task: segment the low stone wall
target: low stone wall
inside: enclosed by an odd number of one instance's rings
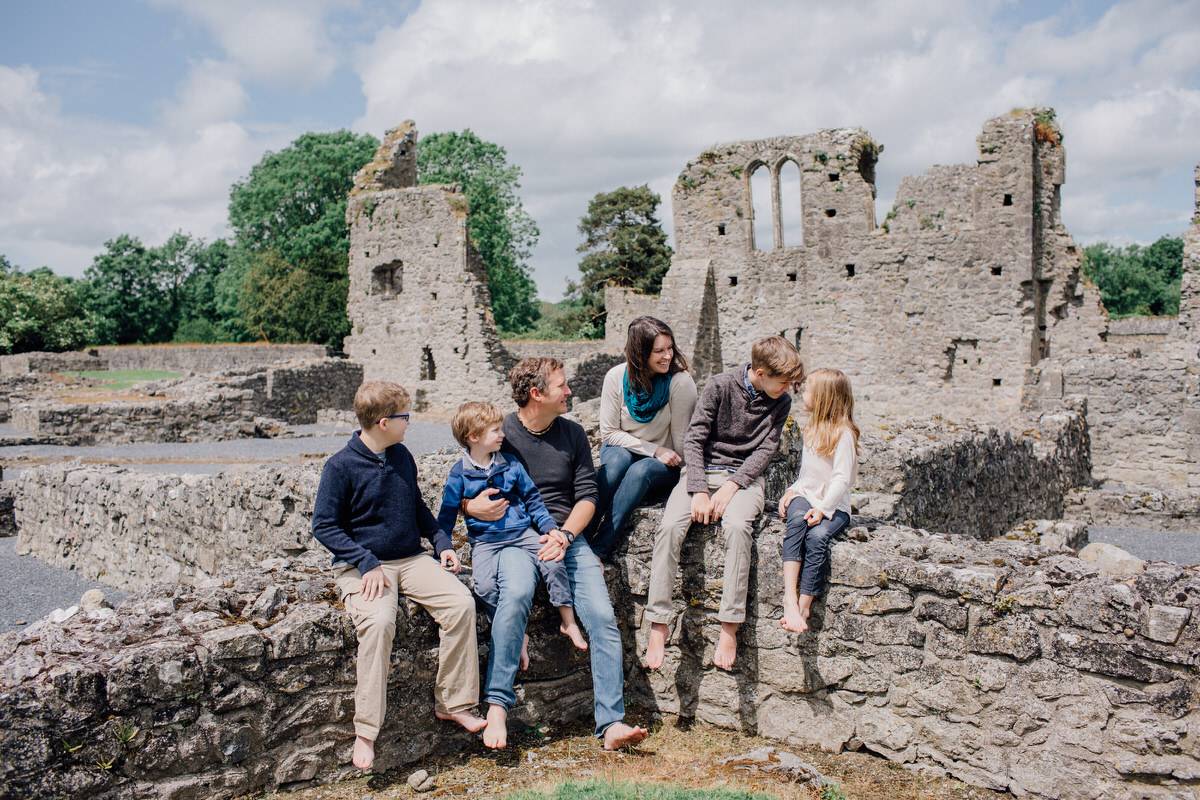
[[[210,390],[189,397],[129,402],[79,403],[36,401],[11,409],[11,419],[15,428],[35,436],[52,436],[58,443],[84,445],[149,441],[168,442],[210,441],[254,436],[254,394],[243,389]]]
[[[552,357],[564,362],[568,362],[587,358],[605,350],[606,346],[604,340],[537,340],[509,339],[501,342],[515,362],[530,357]]]
[[[94,349],[108,364],[110,370],[158,370],[200,373],[213,373],[241,369],[265,367],[296,360],[318,360],[327,357],[327,350],[324,345],[308,344],[201,344],[179,345],[168,344],[164,345],[136,345],[102,346]]]
[[[325,556],[313,553],[290,563],[279,558],[195,588],[166,582],[118,607],[81,611],[60,625],[46,620],[0,639],[0,796],[30,798],[209,800],[290,788],[358,773],[350,766],[356,645],[354,630],[340,603]],[[432,702],[439,641],[436,628],[426,613],[407,603],[401,605],[388,694],[388,713],[376,753],[378,770],[409,765],[432,754],[478,747],[455,726],[433,720]],[[532,667],[524,676],[518,719],[564,723],[591,713],[591,692],[587,664],[556,631],[557,622],[543,604],[530,621]],[[486,646],[487,631],[481,620],[480,638]]]
[[[14,511],[16,492],[16,484],[12,481],[3,481],[3,467],[0,465],[0,537],[11,537],[16,535],[17,531]]]
[[[0,377],[10,377],[31,374],[67,371],[83,371],[108,369],[107,361],[99,356],[96,350],[66,352],[33,352],[0,356]]]
[[[1072,491],[1067,495],[1064,513],[1067,518],[1084,522],[1090,525],[1102,525],[1131,528],[1148,528],[1171,531],[1200,532],[1200,491],[1178,490],[1148,487],[1128,486],[1116,484],[1094,488],[1084,487]]]
[[[344,359],[331,359],[312,362],[288,364],[269,368],[266,373],[265,395],[259,403],[259,413],[264,416],[283,420],[291,424],[310,424],[316,422],[319,409],[352,410],[355,393],[363,381],[363,368],[361,364]]]
[[[569,383],[574,398],[579,401],[586,401],[600,397],[605,376],[612,367],[625,362],[624,355],[617,353],[596,353],[571,365]]]

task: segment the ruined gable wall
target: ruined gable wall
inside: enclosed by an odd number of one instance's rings
[[[346,210],[350,233],[348,314],[353,330],[344,343],[347,354],[364,365],[365,379],[397,380],[413,393],[415,407],[452,407],[471,399],[501,400],[508,395],[504,375],[509,359],[498,338],[491,312],[486,272],[467,236],[467,199],[453,187],[415,185],[416,132],[410,123],[389,132],[374,161],[359,173]]]

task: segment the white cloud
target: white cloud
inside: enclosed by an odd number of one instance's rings
[[[65,274],[80,275],[106,241],[122,233],[137,235],[149,244],[158,244],[177,229],[210,239],[224,233],[229,186],[250,169],[266,149],[287,142],[279,133],[259,133],[218,117],[237,108],[237,92],[218,80],[215,85],[226,89],[224,101],[197,100],[195,92],[208,81],[205,64],[186,82],[164,116],[173,123],[188,121],[188,125],[169,124],[155,127],[120,125],[63,114],[56,99],[42,91],[34,69],[0,67],[0,251],[23,267],[48,265]]]
[[[663,4],[443,0],[424,4],[398,26],[383,29],[355,57],[367,105],[356,126],[377,133],[411,116],[424,132],[468,128],[503,145],[525,172],[524,197],[544,233],[533,263],[544,295],[555,297],[575,269],[576,223],[592,193],[635,182],[667,188],[686,160],[714,142],[861,124],[887,146],[879,167],[880,196],[889,200],[901,178],[937,164],[974,161],[976,136],[985,120],[1020,105],[1055,104],[1066,127],[1069,177],[1063,205],[1070,224],[1075,197],[1119,198],[1135,179],[1187,169],[1195,118],[1196,16],[1193,3],[1156,0],[1120,3],[1086,27],[1063,15],[1006,31],[992,16],[1005,5],[929,2],[847,4],[831,6],[746,2],[734,14],[715,0]],[[1176,223],[1182,213],[1151,197],[1131,216],[1087,216],[1097,224],[1125,224],[1116,235],[1138,237]]]
[[[286,85],[315,85],[327,79],[337,65],[336,50],[329,37],[325,17],[333,8],[350,4],[343,0],[257,0],[251,3],[240,0],[154,0],[157,5],[176,8],[205,25],[217,39],[229,58],[251,78]]]
[[[164,116],[169,125],[178,130],[194,130],[215,122],[222,122],[239,116],[246,107],[248,97],[231,64],[207,60],[192,65],[189,75],[178,96],[165,105]]]

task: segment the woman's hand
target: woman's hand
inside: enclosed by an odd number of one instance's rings
[[[669,467],[677,467],[681,465],[683,461],[682,457],[677,453],[669,448],[659,446],[656,449],[653,457]]]
[[[474,498],[463,501],[462,508],[464,515],[488,522],[497,521],[503,517],[509,505],[508,501],[502,496],[497,499],[492,498],[501,492],[496,488],[487,488]]]
[[[805,515],[805,519],[809,526],[810,527],[814,526],[820,523],[824,518],[823,512],[816,508],[811,508]]]

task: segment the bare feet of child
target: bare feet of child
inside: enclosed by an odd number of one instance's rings
[[[507,731],[506,727],[507,711],[503,706],[493,704],[489,706],[486,722],[486,727],[483,733],[483,740],[486,747],[493,749],[504,749],[507,744]]]
[[[519,658],[519,670],[524,671],[528,669],[530,664],[530,660],[528,650],[529,639],[527,633],[523,639],[522,645]]]
[[[487,724],[486,720],[469,711],[463,711],[450,713],[435,711],[435,717],[441,720],[455,722],[470,733],[476,733],[484,729]]]
[[[355,742],[353,747],[352,762],[354,766],[362,770],[370,769],[374,760],[374,742],[361,736],[356,736]]]
[[[560,632],[569,638],[574,646],[578,649],[585,651],[588,649],[588,645],[570,607],[561,607],[560,611],[562,622],[560,628]]]
[[[713,665],[724,670],[731,670],[735,664],[736,658],[738,624],[722,622],[718,642],[713,657]]]
[[[785,603],[784,615],[780,622],[781,627],[791,632],[798,633],[803,633],[808,631],[807,617],[801,611],[798,605],[790,603]]]
[[[652,623],[648,639],[645,661],[647,668],[654,670],[660,669],[665,659],[665,646],[669,628],[665,624],[657,623]]]
[[[639,743],[648,736],[648,730],[639,726],[632,727],[622,722],[615,722],[608,726],[604,733],[604,749],[612,751]]]

